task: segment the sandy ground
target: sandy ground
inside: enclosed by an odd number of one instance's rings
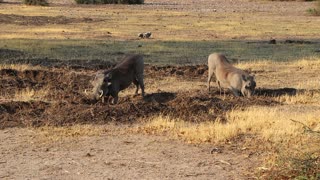
[[[255,153],[245,150],[240,153],[236,146],[233,151],[221,149],[222,153],[210,152],[215,147],[211,145],[196,145],[188,144],[172,140],[159,136],[147,136],[134,134],[106,133],[100,136],[73,138],[65,138],[56,142],[41,142],[35,130],[26,129],[13,128],[0,131],[0,150],[1,154],[0,159],[0,178],[3,179],[248,179],[252,175],[244,173],[249,169],[258,167],[258,162]],[[106,129],[111,128],[106,125]]]

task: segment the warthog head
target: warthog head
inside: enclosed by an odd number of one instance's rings
[[[92,90],[89,95],[86,90],[85,92],[86,94],[91,96],[92,98],[97,100],[108,94],[108,85],[110,85],[110,82],[108,82],[109,78],[109,76],[102,73],[97,73],[93,81],[91,82],[93,86]]]
[[[242,89],[243,95],[247,96],[248,97],[249,97],[254,94],[255,88],[256,86],[255,77],[254,75],[250,75],[246,76],[244,75],[242,76],[243,80],[243,85]]]
[[[108,91],[110,91],[109,88],[111,84],[111,73],[107,73],[109,74],[104,75],[102,79],[103,79],[100,87],[98,91],[99,97],[102,98],[100,97],[105,96],[109,95],[110,92]]]

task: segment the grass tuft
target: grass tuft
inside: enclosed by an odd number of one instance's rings
[[[72,125],[74,126],[62,127],[56,127],[46,126],[34,129],[33,130],[37,133],[38,137],[37,137],[39,141],[46,142],[55,142],[60,141],[67,138],[77,138],[87,136],[98,136],[105,132],[105,128],[100,126],[88,125]]]
[[[308,91],[307,89],[307,91],[300,93],[294,96],[288,95],[284,95],[277,98],[278,101],[282,103],[289,104],[318,104],[320,101],[320,91]]]
[[[16,101],[23,101],[25,102],[38,100],[36,101],[45,101],[45,99],[44,99],[49,92],[49,89],[45,88],[39,90],[35,90],[31,88],[27,88],[16,92],[14,95],[13,100]]]
[[[315,8],[310,8],[306,11],[310,14],[316,16],[320,16],[320,0],[317,0],[317,2],[315,6]]]
[[[0,70],[3,69],[11,69],[19,71],[32,70],[39,70],[45,68],[40,66],[35,66],[27,64],[0,64]]]

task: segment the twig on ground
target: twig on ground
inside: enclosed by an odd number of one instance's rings
[[[303,123],[299,121],[291,119],[290,120],[292,121],[299,124],[303,125],[304,131],[304,132],[311,133],[316,133],[320,135],[320,131],[315,131],[313,130],[309,127]]]

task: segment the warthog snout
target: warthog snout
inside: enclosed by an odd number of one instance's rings
[[[255,90],[256,84],[254,75],[242,75],[243,83],[243,88],[242,93],[244,96],[251,97],[251,95],[253,95]]]

